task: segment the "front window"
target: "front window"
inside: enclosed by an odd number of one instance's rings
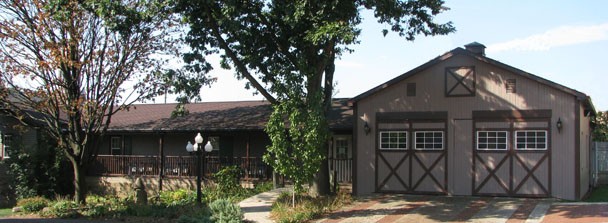
[[[477,150],[507,150],[507,137],[508,135],[507,131],[477,131]]]
[[[515,148],[518,150],[545,150],[548,148],[547,143],[547,130],[520,130],[515,132]]]
[[[415,134],[415,149],[418,150],[443,150],[444,146],[444,140],[443,131],[416,131]]]
[[[2,135],[2,136],[0,139],[0,147],[2,150],[2,157],[5,158],[9,158],[9,151],[13,142],[13,140],[12,135]]]
[[[407,149],[407,131],[381,131],[380,134],[380,149],[389,150],[403,150]]]
[[[111,155],[122,155],[122,141],[120,136],[115,136],[111,137]]]

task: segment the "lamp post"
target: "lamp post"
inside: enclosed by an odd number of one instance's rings
[[[197,184],[197,197],[196,199],[199,204],[201,203],[202,192],[201,189],[201,154],[202,152],[204,156],[204,154],[201,148],[204,140],[200,133],[199,132],[195,138],[195,142],[194,146],[189,140],[186,147],[186,150],[190,153],[194,152],[196,156],[196,164]],[[213,148],[209,141],[208,141],[206,145],[204,146],[204,150],[207,152],[211,152]],[[202,172],[203,172],[204,175],[204,169]]]

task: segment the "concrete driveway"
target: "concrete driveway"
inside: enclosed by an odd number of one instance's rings
[[[608,222],[608,203],[561,203],[553,199],[530,199],[508,198],[476,197],[421,196],[413,195],[389,195],[382,194],[361,198],[353,204],[331,214],[315,222],[333,223],[340,222],[377,222],[381,223],[390,222],[507,222],[511,223],[518,222]]]

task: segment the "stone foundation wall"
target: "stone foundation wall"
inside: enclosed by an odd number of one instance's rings
[[[125,197],[130,195],[134,195],[133,185],[137,178],[132,176],[118,176],[116,177],[87,177],[88,191],[91,193],[105,195],[115,195],[121,197]],[[183,178],[164,178],[162,182],[162,191],[170,191],[180,189],[196,190],[196,177],[189,178],[185,177]],[[158,177],[148,176],[141,176],[146,188],[148,195],[148,197],[157,195],[159,191],[159,181]],[[247,188],[254,188],[254,182],[246,181],[241,182],[241,186]],[[206,187],[206,182],[202,181],[202,187]],[[214,182],[207,182],[208,184],[212,184]]]
[[[127,176],[121,176],[119,177],[87,177],[87,183],[89,192],[96,194],[109,195],[114,195],[122,197],[133,195],[134,191],[132,187],[137,177]],[[162,190],[166,191],[170,190],[185,189],[195,190],[196,186],[196,178],[165,178],[162,183],[163,183]],[[142,176],[141,177],[145,185],[148,196],[154,196],[158,194],[159,190],[159,181],[158,177]]]

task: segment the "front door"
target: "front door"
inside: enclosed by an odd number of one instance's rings
[[[330,148],[329,161],[329,169],[336,172],[336,181],[340,183],[345,183],[352,182],[352,154],[351,145],[352,139],[350,135],[337,135],[333,137],[332,147]]]

